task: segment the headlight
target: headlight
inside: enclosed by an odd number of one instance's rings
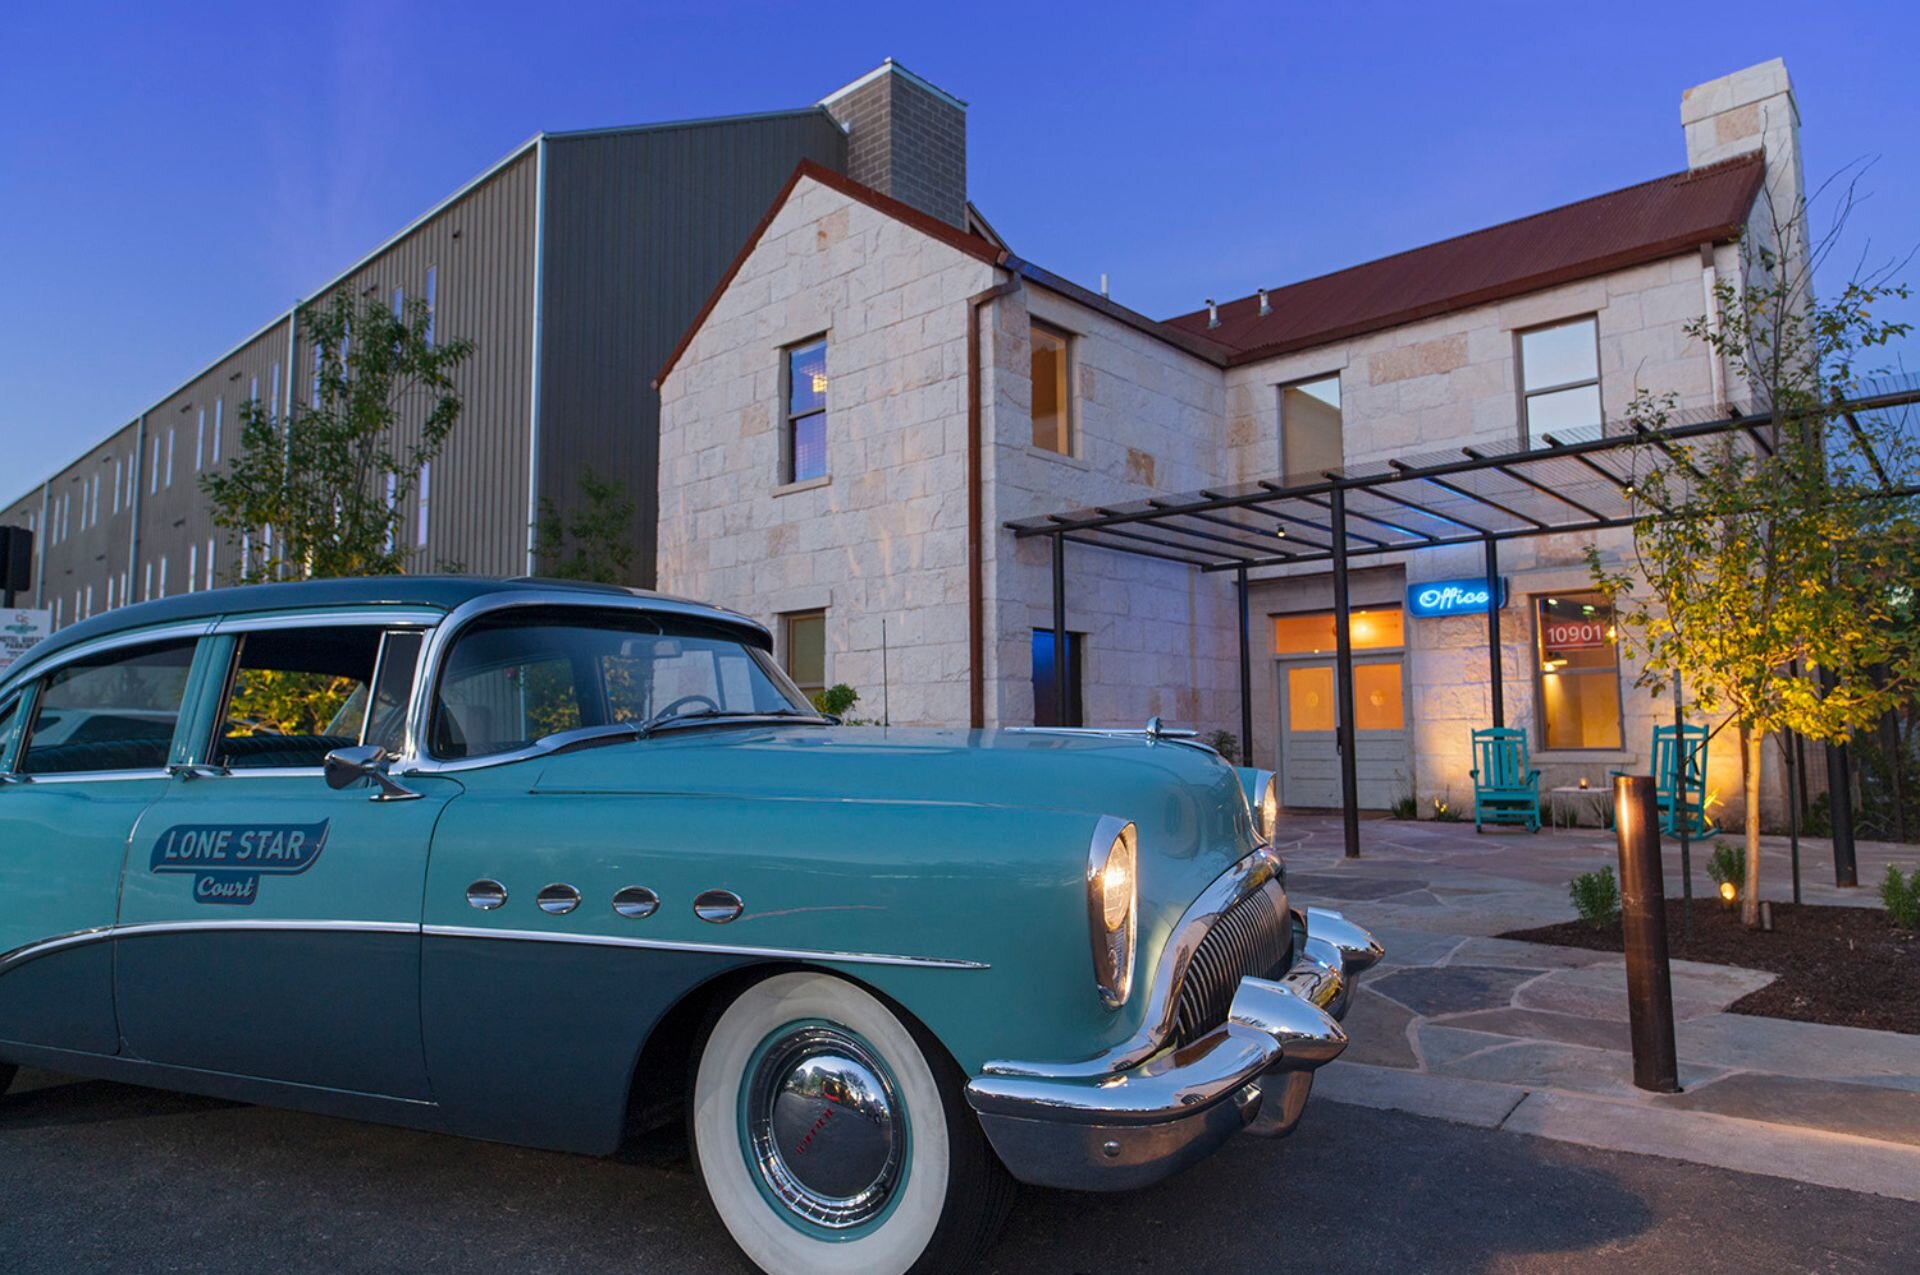
[[[1090,850],[1087,873],[1088,916],[1097,986],[1103,1003],[1111,1009],[1125,1004],[1130,991],[1137,912],[1137,832],[1134,824],[1104,816],[1097,827]]]
[[[1261,839],[1270,843],[1277,834],[1280,811],[1280,802],[1277,789],[1277,776],[1267,772],[1259,788],[1259,803],[1254,813],[1257,826]]]

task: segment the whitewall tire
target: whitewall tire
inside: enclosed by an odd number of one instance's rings
[[[775,1275],[856,1272],[884,1275],[965,1269],[985,1251],[1011,1203],[1011,1181],[992,1155],[964,1099],[959,1071],[928,1036],[872,994],[847,981],[819,973],[787,973],[768,978],[745,989],[713,1020],[699,1052],[689,1113],[690,1138],[698,1171],[720,1221],[752,1262]]]

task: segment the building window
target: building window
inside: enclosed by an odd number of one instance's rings
[[[404,287],[395,287],[392,292],[391,301],[393,316],[400,319],[404,316],[405,300]]]
[[[1034,725],[1046,727],[1077,727],[1084,724],[1082,689],[1084,634],[1068,631],[1066,639],[1066,689],[1065,720],[1061,720],[1060,702],[1055,665],[1055,635],[1052,629],[1033,629],[1031,643],[1031,675],[1034,699]]]
[[[787,614],[782,617],[782,632],[784,651],[784,667],[797,686],[810,697],[826,689],[826,614],[823,610]]]
[[[1537,701],[1544,749],[1618,749],[1623,747],[1620,673],[1614,613],[1610,600],[1601,593],[1579,592],[1537,598],[1539,656]]]
[[[1281,387],[1280,396],[1281,470],[1284,484],[1291,485],[1323,481],[1325,472],[1343,467],[1343,426],[1339,374],[1335,374]]]
[[[205,587],[210,590],[215,587],[215,540],[210,537],[206,547],[205,570]]]
[[[437,298],[437,268],[429,265],[426,275],[424,298],[426,307],[425,343],[430,349],[434,344],[434,328]]]
[[[171,488],[173,481],[173,466],[175,449],[176,431],[171,426],[168,431],[166,450],[165,486]]]
[[[206,429],[207,421],[205,409],[201,408],[198,413],[197,424],[195,460],[195,472],[203,471],[206,455]]]
[[[1034,447],[1064,455],[1072,455],[1070,341],[1068,334],[1036,322],[1031,325],[1031,402],[1032,442]]]
[[[417,506],[417,546],[425,547],[428,541],[430,499],[431,493],[431,461],[422,462],[418,477]]]
[[[787,448],[785,482],[799,482],[825,477],[827,473],[826,449],[827,399],[826,339],[822,337],[787,350],[786,359],[787,394],[786,433]]]
[[[156,494],[159,489],[160,469],[162,442],[156,433],[153,443],[153,449],[152,464],[150,472],[150,494]]]
[[[1276,615],[1272,617],[1273,653],[1278,656],[1334,653],[1336,642],[1334,613],[1320,612]],[[1349,634],[1351,649],[1358,650],[1396,648],[1404,645],[1404,616],[1398,605],[1375,608],[1354,608],[1349,613]]]
[[[270,416],[278,414],[281,407],[280,380],[280,366],[276,360],[271,366],[270,378],[272,402],[266,407]]]
[[[189,557],[187,567],[187,574],[186,589],[189,594],[197,590],[198,583],[198,574],[199,568],[198,547],[197,543],[189,546]]]
[[[1590,316],[1520,333],[1518,338],[1523,402],[1524,443],[1537,446],[1549,432],[1558,435],[1577,428],[1598,426],[1603,422],[1599,381],[1596,318]]]
[[[213,425],[211,456],[211,462],[216,465],[220,463],[222,451],[221,439],[224,423],[224,397],[218,397],[216,401]]]

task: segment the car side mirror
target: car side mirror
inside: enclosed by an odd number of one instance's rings
[[[389,774],[392,757],[379,745],[362,745],[330,751],[324,759],[324,774],[329,787],[336,790],[345,789],[363,780],[371,780],[377,790],[371,798],[376,801],[408,800],[419,798],[421,794],[395,781]]]

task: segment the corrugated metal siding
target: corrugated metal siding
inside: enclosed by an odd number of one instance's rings
[[[416,546],[417,505],[409,501],[400,542],[410,549],[410,572],[456,569],[473,574],[518,575],[525,569],[531,362],[536,156],[531,149],[361,266],[340,285],[357,298],[377,297],[388,303],[396,286],[410,298],[424,296],[428,268],[435,270],[435,338],[469,338],[476,348],[456,379],[465,407],[431,476],[428,544]],[[303,339],[295,356],[302,374],[295,388],[297,406],[306,404],[311,388],[313,348]],[[419,424],[418,417],[402,420],[399,451],[413,444]],[[316,306],[330,299],[331,290],[316,297]]]
[[[46,486],[46,518],[40,521],[40,491],[24,496],[13,509],[30,517],[7,517],[7,522],[33,526],[40,556],[38,581],[26,600],[56,611],[61,626],[106,609],[108,579],[115,579],[115,604],[119,602],[119,578],[126,568],[131,515],[126,496],[125,466],[133,452],[134,425],[116,432],[52,478]],[[120,460],[119,509],[115,512],[115,460]]]
[[[627,484],[636,500],[638,584],[654,583],[658,506],[658,396],[649,383],[797,164],[805,158],[840,173],[846,162],[846,135],[822,109],[796,113],[549,139],[543,266],[540,488],[563,513],[571,509],[579,477],[589,468]]]
[[[284,394],[288,332],[284,321],[256,336],[203,374],[183,386],[147,413],[139,492],[140,525],[137,566],[132,578],[134,601],[161,596],[163,573],[166,596],[209,587],[206,558],[210,542],[214,547],[214,585],[235,583],[238,548],[228,543],[228,533],[216,527],[202,485],[203,474],[216,469],[214,439],[218,422],[220,468],[230,462],[240,447],[242,409],[258,377],[260,398],[271,399],[277,370]],[[172,478],[168,481],[167,452],[172,447]],[[205,436],[198,425],[204,411]]]

